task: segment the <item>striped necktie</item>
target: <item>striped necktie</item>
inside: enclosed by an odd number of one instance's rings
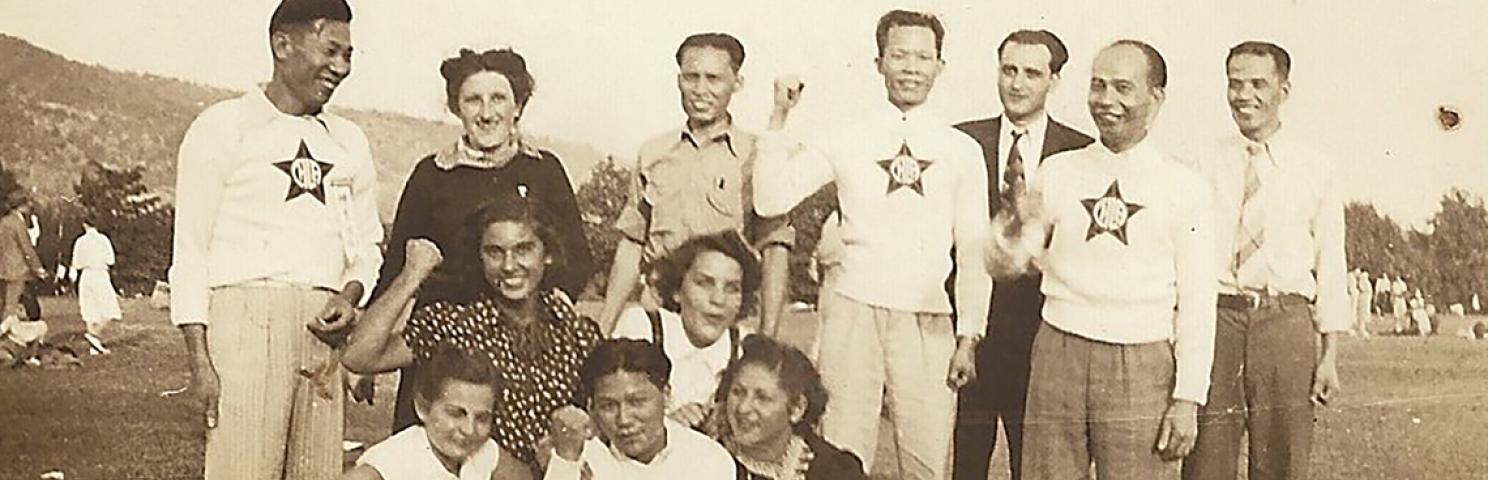
[[[1264,242],[1264,230],[1265,206],[1260,196],[1263,186],[1259,175],[1260,163],[1270,161],[1269,149],[1267,145],[1260,143],[1252,143],[1245,146],[1246,155],[1245,170],[1239,224],[1236,231],[1235,250],[1232,266],[1238,286],[1247,289],[1264,290],[1267,285],[1267,278],[1270,272],[1263,256],[1257,256]]]
[[[1026,186],[1024,166],[1018,143],[1025,136],[1025,132],[1014,130],[1011,133],[1012,137],[1003,178],[1006,187],[1005,194],[1008,198],[1016,198],[1021,195]]]

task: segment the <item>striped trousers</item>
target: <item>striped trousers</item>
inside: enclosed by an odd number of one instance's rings
[[[207,431],[205,474],[207,480],[236,479],[326,479],[338,477],[342,472],[343,398],[339,365],[332,365],[334,377],[328,388],[301,374],[301,368],[315,370],[335,361],[330,348],[310,333],[305,325],[324,307],[332,292],[292,286],[256,285],[214,288],[209,309],[208,349],[221,383],[218,426]]]

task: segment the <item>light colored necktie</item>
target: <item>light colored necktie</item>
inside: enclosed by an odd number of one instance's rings
[[[1267,285],[1267,279],[1270,272],[1263,256],[1256,255],[1264,243],[1264,230],[1265,206],[1260,196],[1263,186],[1259,175],[1260,163],[1270,161],[1268,148],[1265,144],[1253,143],[1246,146],[1246,161],[1239,224],[1236,231],[1235,248],[1232,266],[1237,283],[1241,288],[1263,290]]]

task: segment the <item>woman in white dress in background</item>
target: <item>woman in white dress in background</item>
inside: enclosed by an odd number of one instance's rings
[[[115,291],[108,269],[115,263],[115,253],[110,239],[98,230],[91,220],[84,220],[83,225],[85,232],[73,244],[72,267],[77,283],[80,312],[87,331],[84,335],[91,348],[89,352],[96,355],[109,353],[101,338],[104,329],[111,322],[123,318]]]

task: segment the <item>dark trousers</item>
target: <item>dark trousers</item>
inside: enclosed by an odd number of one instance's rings
[[[1309,399],[1316,360],[1316,338],[1310,305],[1264,307],[1257,310],[1238,310],[1221,307],[1218,311],[1215,351],[1208,403],[1200,409],[1199,433],[1195,449],[1184,461],[1183,478],[1189,480],[1237,479],[1238,461],[1242,433],[1249,432],[1248,479],[1256,480],[1309,478],[1308,462],[1313,435],[1314,409]]]
[[[1030,372],[1030,358],[1035,337],[1042,322],[1040,314],[1042,296],[1039,292],[1040,277],[1036,275],[996,283],[986,339],[978,347],[976,355],[977,379],[960,391],[954,438],[953,479],[958,480],[984,480],[988,478],[990,457],[997,443],[997,424],[1001,419],[1009,453],[1011,479],[1020,480],[1022,471],[1020,462],[1023,444],[1023,419]]]
[[[20,301],[24,309],[26,317],[31,321],[37,321],[41,320],[42,314],[39,299],[41,288],[41,280],[28,282],[20,297]]]

